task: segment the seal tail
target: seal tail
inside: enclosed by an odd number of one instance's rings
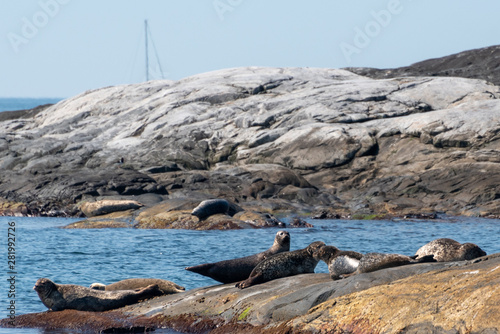
[[[202,264],[201,265],[191,266],[189,267],[185,267],[185,271],[186,270],[203,275],[207,276],[210,269],[213,266],[210,264]]]

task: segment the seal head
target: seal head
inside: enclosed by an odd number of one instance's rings
[[[360,259],[363,257],[363,254],[353,251],[340,251],[337,247],[331,246],[325,246],[320,249],[319,254],[320,258],[327,264],[331,278],[334,280],[340,279],[344,275],[353,273],[358,267]]]

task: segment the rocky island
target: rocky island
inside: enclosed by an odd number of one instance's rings
[[[223,229],[281,226],[274,215],[280,212],[310,214],[320,218],[397,215],[445,214],[493,217],[500,215],[500,91],[499,82],[500,47],[495,46],[423,62],[397,70],[240,67],[197,75],[177,81],[157,81],[97,89],[32,112],[12,113],[0,121],[0,213],[6,215],[38,215],[88,217],[67,228],[108,227]],[[104,332],[142,332],[164,327],[195,333],[498,333],[500,326],[499,274],[500,254],[492,254],[470,261],[424,263],[380,270],[334,281],[326,274],[306,274],[282,278],[242,290],[229,283],[159,297],[105,313],[70,310],[19,315],[14,326]],[[228,200],[227,210],[202,220],[190,214],[201,201],[216,198]],[[11,327],[5,318],[0,326]]]
[[[139,226],[169,226],[175,221],[182,227],[195,226],[197,222],[179,223],[200,201],[211,198],[225,198],[240,206],[248,213],[311,212],[327,217],[358,215],[398,215],[441,212],[453,215],[496,216],[500,214],[499,121],[500,89],[492,75],[498,72],[491,62],[499,59],[499,46],[425,62],[416,67],[420,70],[392,70],[246,67],[222,70],[198,75],[177,81],[156,81],[97,89],[89,91],[28,115],[24,114],[0,122],[0,209],[5,215],[83,216],[82,205],[103,200],[136,201],[138,206],[128,220]],[[490,67],[484,79],[438,76],[481,72],[473,71],[487,60]],[[473,69],[467,73],[456,59],[463,59]],[[224,217],[228,221],[240,226],[246,220]],[[459,66],[461,71],[445,71],[446,66]],[[123,224],[118,217],[106,217]],[[437,62],[440,70],[431,72]],[[165,211],[173,212],[165,218]]]

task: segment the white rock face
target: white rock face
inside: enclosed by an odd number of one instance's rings
[[[230,154],[240,163],[256,161],[282,164],[289,167],[307,170],[316,170],[345,164],[371,148],[375,142],[375,137],[398,133],[420,136],[425,135],[433,142],[452,146],[466,134],[472,140],[498,129],[499,89],[483,81],[457,78],[407,78],[383,80],[372,80],[343,70],[298,68],[237,68],[202,74],[177,81],[154,81],[140,84],[109,87],[87,92],[53,106],[15,130],[11,128],[13,121],[1,123],[2,131],[11,142],[6,154],[1,155],[0,165],[12,165],[12,154],[23,155],[15,169],[31,168],[45,155],[58,157],[65,164],[95,167],[112,164],[121,158],[138,168],[161,164],[166,159],[206,168],[227,159]]]

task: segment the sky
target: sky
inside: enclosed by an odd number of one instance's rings
[[[216,0],[0,0],[0,97],[50,97],[67,98],[91,89],[115,85],[146,81],[144,21],[149,21],[149,65],[150,79],[178,80],[196,74],[225,68],[249,66],[338,68],[349,67],[366,67],[389,68],[409,65],[422,60],[444,56],[466,50],[500,44],[500,1],[427,0]]]

